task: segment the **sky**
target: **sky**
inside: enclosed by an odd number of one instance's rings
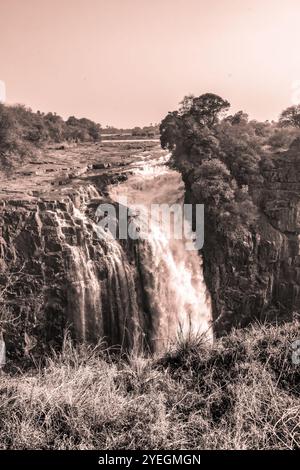
[[[231,102],[233,112],[242,109],[253,118],[261,120],[276,119],[283,108],[292,104],[300,93],[300,0],[58,0],[0,0],[0,81],[5,83],[7,103],[23,103],[35,110],[54,111],[66,118],[70,115],[89,118],[106,125],[121,127],[141,126],[158,122],[170,111],[175,110],[184,95],[191,93],[197,96],[208,91],[217,94]]]

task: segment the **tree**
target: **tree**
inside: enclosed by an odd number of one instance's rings
[[[44,117],[44,121],[48,131],[51,141],[58,142],[64,141],[65,123],[62,118],[55,113],[49,112]]]
[[[295,105],[289,107],[283,111],[282,112],[280,116],[279,121],[280,126],[285,127],[289,127],[289,126],[293,127],[300,128],[300,105]]]
[[[238,111],[238,112],[225,118],[226,123],[227,122],[229,122],[233,125],[246,124],[248,121],[248,114],[247,114],[242,111]]]
[[[225,204],[234,202],[235,198],[235,188],[234,181],[229,170],[223,162],[216,158],[209,160],[203,160],[202,164],[195,170],[194,175],[195,181],[192,186],[192,190],[198,201],[204,202],[207,206],[208,211],[219,217],[220,213],[220,210],[223,210]]]
[[[190,159],[198,162],[206,158],[211,158],[212,155],[218,153],[218,143],[214,135],[214,131],[219,118],[220,114],[229,108],[229,102],[216,95],[211,93],[207,93],[197,97],[190,95],[186,96],[181,103],[180,111],[169,112],[160,125],[161,143],[162,147],[173,151],[176,149],[177,155],[182,154],[189,155]]]
[[[175,149],[177,144],[180,140],[182,136],[182,124],[183,126],[182,120],[177,111],[169,112],[165,118],[162,121],[159,128],[160,130],[160,137],[162,148],[165,149],[171,150]]]
[[[249,123],[240,115],[242,119],[234,124],[226,119],[221,122],[216,128],[217,136],[220,144],[221,152],[221,158],[225,163],[240,186],[255,184],[255,186],[263,182],[260,173],[259,164],[263,150],[261,146],[261,140],[257,135],[254,127]]]
[[[179,102],[180,106],[178,111],[179,115],[184,115],[190,112],[192,106],[195,98],[196,97],[192,94],[188,94],[190,95],[186,95],[180,103]]]
[[[192,105],[190,109],[190,113],[201,123],[206,126],[210,127],[214,126],[217,122],[220,114],[225,112],[229,109],[230,105],[228,101],[223,99],[219,96],[212,93],[207,93],[193,99]]]
[[[20,131],[18,124],[15,120],[12,114],[11,109],[0,103],[0,154],[4,155],[6,153],[15,150],[20,137],[19,135]]]
[[[283,150],[287,150],[294,139],[298,137],[300,129],[298,128],[294,128],[288,127],[290,128],[275,128],[273,132],[267,141],[274,151]]]
[[[98,124],[86,118],[77,119],[76,117],[70,116],[66,122],[66,127],[67,127],[66,131],[68,139],[72,139],[78,141],[101,141],[101,128],[100,124]]]
[[[7,110],[4,105],[0,103],[0,153],[6,151],[8,147],[10,138],[9,139],[10,129],[11,123],[9,122],[9,118]]]

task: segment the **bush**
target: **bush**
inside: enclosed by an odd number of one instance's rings
[[[10,166],[18,162],[21,158],[34,155],[37,150],[45,144],[69,141],[83,142],[88,141],[101,141],[101,126],[86,118],[78,119],[72,116],[65,122],[61,117],[54,113],[49,113],[45,114],[40,112],[35,113],[29,108],[22,105],[6,106],[0,103],[0,168]]]

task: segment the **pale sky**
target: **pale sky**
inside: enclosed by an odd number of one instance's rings
[[[215,92],[231,102],[233,111],[241,109],[249,113],[251,117],[263,120],[277,118],[281,110],[293,103],[293,83],[300,80],[300,0],[50,0],[0,0],[0,79],[6,84],[7,103],[24,103],[34,110],[55,111],[64,117],[71,115],[90,118],[104,125],[108,124],[123,127],[159,122],[168,111],[176,109],[179,101],[188,93],[199,95],[206,92]]]

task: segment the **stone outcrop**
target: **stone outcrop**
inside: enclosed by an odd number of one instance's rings
[[[264,184],[262,188],[257,188],[256,196],[259,201],[259,217],[254,231],[243,227],[239,232],[239,236],[234,239],[227,237],[225,233],[216,233],[208,216],[205,221],[205,242],[203,250],[205,280],[212,296],[216,332],[221,335],[235,325],[242,326],[257,318],[263,321],[266,317],[281,319],[290,317],[300,309],[300,169],[300,140],[295,140],[288,151],[279,153],[272,158],[272,167],[264,171]],[[192,190],[193,180],[191,173],[183,175],[186,185],[186,202],[199,203]]]

